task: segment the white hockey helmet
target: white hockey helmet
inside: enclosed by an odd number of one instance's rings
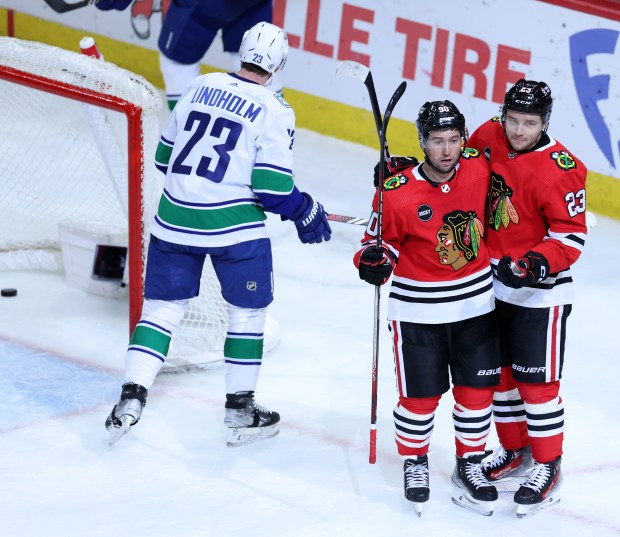
[[[241,62],[250,63],[258,66],[271,74],[275,72],[278,67],[283,67],[286,61],[288,50],[288,40],[286,32],[277,26],[267,22],[260,22],[245,32],[241,43],[239,52]]]

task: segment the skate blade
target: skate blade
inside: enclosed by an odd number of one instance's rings
[[[533,515],[537,512],[545,509],[552,506],[560,501],[560,497],[552,495],[546,499],[542,502],[535,504],[527,505],[521,504],[517,504],[516,514],[518,518],[522,518]]]
[[[422,513],[423,507],[428,499],[421,501],[410,500],[405,495],[405,500],[409,503],[413,505],[413,507],[418,517],[421,517]]]
[[[494,509],[494,502],[490,501],[479,501],[469,497],[464,491],[458,488],[455,488],[452,495],[452,500],[455,504],[482,515],[487,516],[493,515]]]
[[[129,432],[131,425],[131,416],[127,415],[120,418],[121,426],[112,426],[108,429],[109,433],[109,447],[116,443],[119,439]]]
[[[246,445],[258,441],[275,437],[280,432],[277,424],[266,427],[233,427],[228,429],[227,447],[236,447]]]

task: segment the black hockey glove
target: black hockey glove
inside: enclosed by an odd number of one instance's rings
[[[410,167],[417,165],[420,162],[414,157],[399,156],[395,157],[391,157],[388,161],[384,161],[384,179],[399,173]],[[379,178],[380,162],[376,164],[374,171],[374,186],[377,187],[379,183]]]
[[[512,264],[513,260],[507,256],[502,257],[498,264],[497,271],[497,279],[506,286],[514,288],[518,288],[535,285],[545,279],[549,274],[549,265],[547,259],[541,254],[533,251],[529,251],[522,256],[514,260],[514,268]]]
[[[388,248],[384,247],[379,248],[374,245],[368,247],[362,252],[359,262],[359,274],[360,278],[368,283],[375,285],[382,285],[386,283],[390,277],[396,263],[394,255]]]
[[[327,213],[321,204],[315,200],[308,194],[303,191],[304,204],[292,218],[295,223],[300,241],[303,243],[320,243],[324,240],[329,241],[331,237],[332,231],[329,223],[327,219]]]

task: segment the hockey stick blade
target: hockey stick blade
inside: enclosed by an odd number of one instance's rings
[[[95,0],[81,0],[74,3],[63,0],[44,0],[47,5],[55,12],[61,14],[85,7],[95,2]]]
[[[380,138],[380,131],[382,123],[382,119],[373,79],[372,74],[369,68],[358,62],[346,60],[340,63],[336,71],[336,76],[341,77],[352,77],[362,81],[367,89],[378,135]],[[389,158],[389,153],[387,153],[387,147],[384,146],[386,153]]]
[[[348,224],[356,225],[360,225],[367,226],[369,219],[367,218],[363,218],[350,216],[331,214],[327,214],[327,220],[337,222]]]
[[[354,61],[346,60],[341,62],[337,68],[336,72],[336,76],[341,77],[351,77],[356,78],[360,80],[365,83],[367,78],[370,73],[370,69],[362,64]]]

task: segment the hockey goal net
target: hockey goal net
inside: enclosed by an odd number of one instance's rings
[[[141,314],[144,266],[149,225],[163,185],[163,178],[153,164],[160,131],[161,99],[159,91],[142,77],[104,61],[40,43],[0,36],[0,101],[4,103],[1,129],[3,172],[0,176],[0,188],[3,198],[3,224],[0,228],[0,268],[6,270],[47,269],[68,270],[63,235],[83,245],[85,235],[108,244],[127,247],[127,269],[123,281],[99,283],[111,297],[129,299],[129,330],[135,326]],[[221,364],[226,331],[226,304],[221,297],[220,288],[208,258],[201,282],[201,295],[193,300],[171,347],[165,370]]]

